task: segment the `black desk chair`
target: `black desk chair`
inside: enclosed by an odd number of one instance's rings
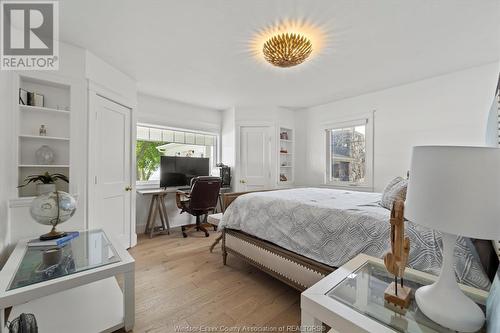
[[[209,234],[205,226],[209,226],[207,219],[208,214],[214,211],[217,205],[217,203],[221,186],[221,180],[219,177],[203,176],[192,178],[191,183],[191,188],[189,192],[177,191],[176,196],[177,207],[180,208],[182,213],[186,212],[196,217],[196,224],[181,226],[183,237],[187,237],[186,231],[192,228],[196,228],[197,231],[203,231],[208,238]],[[201,216],[204,215],[204,219],[201,223]]]

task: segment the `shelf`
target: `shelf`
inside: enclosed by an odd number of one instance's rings
[[[280,166],[280,168],[292,168],[292,166],[288,165],[284,166]]]
[[[65,164],[63,165],[45,165],[27,164],[20,164],[19,167],[26,168],[67,168],[70,166]]]
[[[12,307],[12,309],[8,319],[12,320],[22,313],[35,313],[38,323],[39,332],[53,332],[70,331],[74,333],[101,332],[112,332],[123,327],[124,315],[123,294],[117,281],[114,277],[110,277],[83,285],[53,293],[49,295]],[[63,316],[59,315],[64,312]]]
[[[289,153],[280,152],[281,155],[291,155],[293,154]]]
[[[291,143],[294,141],[292,140],[280,139],[281,142],[287,142]]]
[[[67,141],[71,140],[69,138],[59,137],[42,136],[32,135],[19,135],[20,138],[31,139],[51,140]]]
[[[19,104],[20,109],[22,110],[40,112],[48,112],[66,114],[70,115],[70,111],[66,110],[62,110],[53,108],[42,107],[36,106],[23,105]]]

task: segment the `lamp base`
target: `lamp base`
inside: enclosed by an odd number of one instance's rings
[[[62,231],[56,231],[54,227],[50,232],[42,235],[38,238],[42,241],[57,239],[63,237],[67,235],[67,233]]]
[[[465,332],[476,332],[483,326],[485,319],[483,311],[469,298],[461,291],[456,281],[453,265],[455,243],[457,238],[455,235],[443,234],[443,262],[440,276],[434,284],[422,287],[416,290],[415,295],[415,299],[420,310],[429,318],[440,325],[456,331]]]

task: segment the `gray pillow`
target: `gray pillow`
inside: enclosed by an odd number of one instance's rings
[[[407,180],[400,177],[396,177],[388,183],[388,184],[384,189],[380,203],[381,206],[387,209],[391,210],[394,202],[396,199],[400,199],[404,201],[406,199],[407,185]]]

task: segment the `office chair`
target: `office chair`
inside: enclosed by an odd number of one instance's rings
[[[183,237],[187,237],[186,231],[192,228],[196,228],[197,231],[203,231],[208,238],[209,234],[205,226],[208,226],[207,219],[208,214],[214,211],[216,207],[221,187],[221,180],[219,177],[203,176],[199,176],[191,179],[191,187],[189,192],[177,191],[176,196],[176,200],[178,208],[181,209],[181,214],[186,212],[196,217],[196,224],[181,226]],[[201,221],[201,216],[204,215],[203,223]]]

